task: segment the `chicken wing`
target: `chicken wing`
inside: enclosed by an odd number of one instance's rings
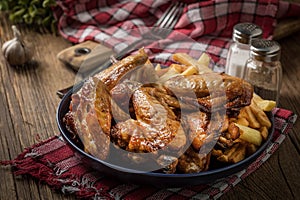
[[[175,94],[180,97],[182,102],[188,104],[192,105],[196,103],[199,108],[206,112],[211,112],[213,105],[216,111],[219,107],[221,109],[223,106],[227,109],[237,109],[250,104],[252,99],[253,91],[253,87],[247,82],[239,78],[234,77],[221,73],[212,72],[201,75],[181,76],[176,76],[166,81],[164,85],[171,93]],[[191,97],[191,94],[195,95],[198,101],[194,101],[195,97]]]
[[[137,55],[129,56],[114,64],[105,70],[86,80],[80,90],[72,95],[71,100],[69,113],[65,116],[65,121],[70,130],[72,130],[81,140],[86,151],[98,158],[102,159],[106,159],[109,152],[111,123],[112,119],[111,108],[111,99],[110,90],[116,86],[121,79],[123,77],[129,72],[143,65],[147,61],[148,57],[142,48]]]

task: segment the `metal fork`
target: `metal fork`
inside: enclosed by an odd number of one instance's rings
[[[165,12],[155,24],[147,31],[141,35],[141,38],[132,43],[125,48],[126,49],[121,50],[116,57],[118,59],[122,58],[125,55],[131,50],[135,47],[136,49],[138,45],[142,43],[144,39],[163,39],[167,37],[175,26],[180,16],[183,11],[183,9],[186,4],[182,2],[173,2],[168,8]],[[111,60],[107,62],[98,67],[89,73],[89,76],[95,75],[97,73],[101,71],[111,63],[115,62]],[[71,89],[72,89],[74,85],[73,85],[66,88],[58,90],[57,95],[61,98]]]
[[[149,30],[144,33],[142,33],[141,38],[132,43],[120,52],[121,57],[133,48],[137,48],[138,45],[145,39],[163,39],[167,37],[171,32],[172,31],[181,15],[182,12],[185,5],[185,3],[176,1],[171,4],[165,12],[155,24]]]

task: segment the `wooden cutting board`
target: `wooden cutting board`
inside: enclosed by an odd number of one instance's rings
[[[72,46],[63,50],[57,54],[57,57],[60,61],[74,69],[74,70],[84,74],[85,73],[93,69],[98,66],[99,66],[99,63],[103,63],[109,59],[114,53],[111,49],[105,46],[93,41],[85,41],[85,42]]]

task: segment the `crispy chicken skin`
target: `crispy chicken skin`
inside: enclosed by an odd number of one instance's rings
[[[186,142],[186,137],[184,132],[180,124],[180,122],[175,119],[176,117],[171,109],[167,106],[158,101],[155,97],[150,95],[149,92],[153,89],[141,87],[133,92],[132,100],[136,118],[136,120],[132,119],[128,120],[124,122],[117,123],[113,130],[111,134],[113,139],[120,146],[125,149],[129,151],[136,152],[153,152],[166,147],[178,150],[182,149]]]
[[[192,144],[193,148],[199,151],[201,147],[206,139],[208,135],[207,133],[207,129],[209,122],[209,115],[208,117],[207,113],[201,112],[195,112],[183,117],[185,118],[184,123],[185,121],[185,128],[188,129],[188,137],[192,142]]]
[[[113,64],[113,65],[99,73],[95,75],[95,79],[96,78],[102,81],[107,87],[109,91],[113,89],[126,74],[141,67],[145,64],[148,59],[148,56],[142,48],[137,54],[125,57],[125,58]]]
[[[112,118],[111,109],[111,99],[110,90],[115,87],[119,80],[130,71],[143,65],[147,61],[148,57],[142,48],[137,55],[129,56],[114,64],[110,67],[85,81],[81,89],[71,97],[70,110],[64,119],[66,124],[72,132],[76,133],[81,140],[86,151],[95,156],[101,159],[106,159],[109,153],[111,124]]]
[[[198,101],[196,106],[200,106],[200,109],[206,112],[210,112],[213,105],[215,108],[222,107],[224,104],[226,109],[231,109],[240,108],[249,105],[251,101],[253,93],[253,87],[247,82],[239,78],[230,76],[223,73],[212,72],[201,75],[181,76],[176,76],[172,78],[165,82],[164,86],[171,92],[181,97],[182,101],[188,104],[195,104],[195,101],[193,101],[193,97],[190,97],[191,92],[196,95]],[[212,94],[209,92],[214,92]],[[211,97],[213,95],[213,100]]]
[[[72,95],[72,100],[70,106],[70,110],[65,120],[67,125],[75,132],[82,142],[86,151],[93,155],[103,159],[107,157],[109,151],[110,139],[109,137],[111,124],[110,103],[110,96],[105,85],[100,81],[95,80],[97,79],[89,79],[86,84],[82,87],[80,92]]]

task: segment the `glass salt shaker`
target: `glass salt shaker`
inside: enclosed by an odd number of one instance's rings
[[[252,84],[254,88],[254,92],[263,98],[263,99],[276,101],[277,105],[278,105],[279,96],[282,82],[282,69],[280,59],[281,49],[280,45],[276,42],[271,40],[261,39],[254,39],[251,43],[250,53],[250,57],[245,65],[245,70],[243,78],[247,81]]]
[[[227,60],[225,69],[225,73],[234,76],[241,78],[242,78],[245,65],[246,62],[249,57],[250,51],[250,42],[252,38],[261,38],[263,33],[262,29],[258,26],[254,24],[250,23],[240,23],[236,25],[235,25],[233,29],[233,34],[232,38],[234,42],[230,47],[227,56]]]

